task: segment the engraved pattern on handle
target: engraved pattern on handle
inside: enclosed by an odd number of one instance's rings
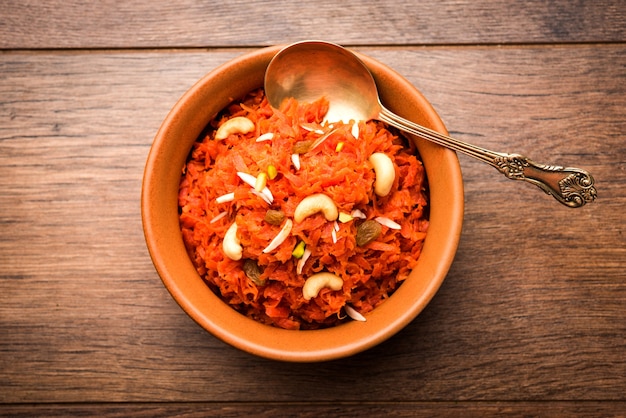
[[[554,166],[538,164],[520,154],[499,154],[493,161],[495,167],[509,179],[526,181],[537,186],[567,206],[577,208],[595,200],[597,196],[593,177],[587,172],[578,168],[566,168],[559,166]]]

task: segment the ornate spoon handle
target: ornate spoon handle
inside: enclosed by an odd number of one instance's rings
[[[414,123],[392,113],[381,105],[381,108],[378,119],[397,128],[438,144],[473,157],[489,164],[497,169],[509,179],[526,181],[537,186],[566,206],[574,208],[579,207],[595,200],[597,196],[593,178],[590,173],[582,169],[538,164],[523,155],[502,153],[492,151],[455,139]]]
[[[524,156],[516,154],[498,154],[490,164],[495,167],[509,179],[526,181],[539,187],[565,205],[573,208],[580,207],[594,200],[597,196],[593,177],[587,171],[577,168],[567,168],[559,166],[551,166],[538,164]]]

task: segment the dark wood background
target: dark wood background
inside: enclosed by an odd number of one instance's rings
[[[293,2],[284,1],[176,2],[137,0],[118,2],[5,0],[0,3],[0,415],[189,416],[486,416],[626,416],[626,2],[622,0],[576,1],[446,0],[380,2],[369,0]],[[157,129],[174,102],[203,74],[232,58],[264,46],[314,38],[340,43],[378,59],[402,73],[432,102],[453,136],[497,151],[522,152],[539,162],[587,168],[597,179],[598,201],[579,209],[566,208],[531,185],[507,180],[492,168],[461,155],[466,205],[464,227],[457,257],[440,291],[422,314],[405,329],[381,345],[350,358],[318,364],[289,364],[256,358],[228,346],[198,327],[173,301],[154,270],[143,239],[139,201],[144,163]]]

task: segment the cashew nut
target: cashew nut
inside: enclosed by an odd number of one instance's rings
[[[395,171],[393,163],[390,157],[383,153],[374,153],[369,158],[370,163],[373,165],[376,176],[374,186],[374,190],[377,195],[383,197],[389,195],[395,179]]]
[[[304,299],[309,300],[317,296],[322,288],[329,288],[336,291],[342,289],[343,285],[343,280],[334,274],[327,272],[322,272],[310,276],[305,282],[302,290]]]
[[[327,220],[330,221],[336,220],[338,216],[338,210],[332,199],[324,194],[320,193],[308,196],[301,201],[297,206],[294,213],[294,220],[298,223],[302,222],[305,218],[318,212],[322,212]]]
[[[243,250],[239,240],[237,236],[237,225],[234,221],[227,231],[224,237],[222,245],[223,251],[226,256],[232,260],[236,261],[241,259]]]
[[[228,120],[221,125],[219,127],[216,132],[215,137],[216,140],[222,140],[226,138],[231,134],[242,133],[248,133],[255,129],[254,123],[249,119],[245,117],[239,116]]]

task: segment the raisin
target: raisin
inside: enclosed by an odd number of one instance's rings
[[[261,270],[256,261],[251,259],[246,259],[243,265],[243,269],[247,277],[254,283],[259,286],[263,286],[266,281],[260,278]]]
[[[269,209],[266,213],[264,219],[264,220],[270,224],[275,225],[281,225],[285,217],[285,215],[282,211],[278,210]]]
[[[366,220],[357,227],[356,240],[356,244],[361,247],[366,245],[373,241],[380,236],[382,230],[382,226],[377,222],[373,220]]]
[[[300,141],[294,144],[292,149],[292,153],[297,154],[303,154],[309,151],[314,141],[308,140],[303,140],[305,141]]]

